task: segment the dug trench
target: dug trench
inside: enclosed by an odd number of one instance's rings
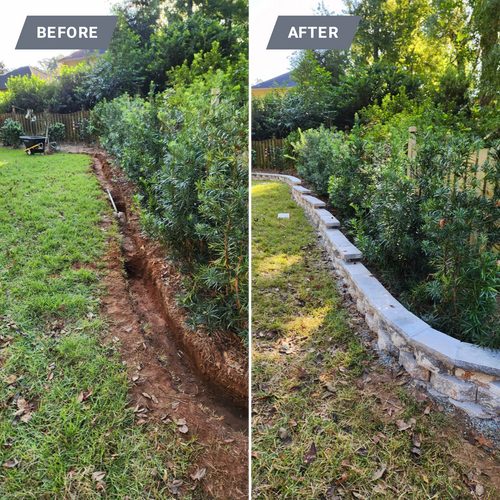
[[[102,300],[101,312],[110,326],[105,341],[116,343],[123,361],[127,365],[131,384],[130,397],[136,416],[136,425],[163,427],[171,423],[179,423],[177,429],[182,439],[190,440],[194,437],[203,450],[197,459],[195,470],[189,472],[192,477],[199,470],[206,469],[206,475],[200,481],[204,494],[211,498],[246,498],[248,493],[248,361],[236,339],[224,342],[185,328],[184,316],[178,307],[175,298],[181,288],[181,275],[173,264],[167,260],[162,248],[142,234],[139,217],[132,204],[134,187],[121,170],[111,165],[105,153],[94,151],[91,155],[93,162],[93,170],[105,194],[109,190],[119,213],[118,220],[121,244],[113,243],[105,259],[108,271],[104,279],[107,291]],[[104,230],[111,225],[110,217],[103,220]]]

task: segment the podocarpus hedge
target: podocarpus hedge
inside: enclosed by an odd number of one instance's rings
[[[173,256],[179,259],[186,277],[184,283],[185,293],[178,299],[188,313],[190,324],[194,327],[202,327],[212,333],[235,333],[242,338],[248,338],[248,163],[247,153],[248,107],[230,75],[219,71],[198,76],[190,86],[180,86],[161,95],[147,99],[125,96],[97,106],[94,112],[94,124],[100,131],[101,143],[111,153],[137,186],[144,227],[155,238],[161,241]]]
[[[493,144],[487,163],[481,167],[485,177],[478,181],[478,166],[470,160],[471,154],[485,146],[482,140],[461,133],[444,134],[431,130],[419,137],[416,158],[410,161],[402,148],[394,148],[390,141],[379,143],[371,139],[367,130],[358,126],[348,135],[326,130],[305,132],[297,143],[296,152],[298,173],[322,193],[327,179],[330,199],[351,228],[351,233],[367,261],[376,265],[403,303],[431,325],[463,341],[500,349],[500,308],[497,301],[500,290],[500,263],[498,249],[500,242],[500,143]],[[484,181],[494,188],[491,196],[484,196]],[[309,154],[312,148],[317,153]]]

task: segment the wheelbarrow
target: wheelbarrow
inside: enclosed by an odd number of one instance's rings
[[[46,138],[41,136],[21,136],[20,138],[23,142],[26,148],[24,150],[28,155],[32,155],[36,153],[36,152],[43,153],[45,152]]]

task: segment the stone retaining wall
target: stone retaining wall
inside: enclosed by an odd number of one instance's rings
[[[443,397],[447,397],[449,401],[473,417],[490,418],[500,413],[500,352],[462,342],[432,328],[401,305],[383,286],[360,261],[361,252],[348,242],[339,230],[326,228],[324,209],[322,213],[323,217],[319,217],[315,205],[311,200],[312,193],[293,187],[300,186],[301,180],[296,177],[277,174],[252,173],[252,179],[286,182],[290,187],[292,197],[310,216],[313,223],[320,232],[326,243],[326,247],[334,266],[350,289],[350,293],[356,301],[358,310],[365,316],[366,323],[378,337],[378,347],[395,357],[413,379]]]

